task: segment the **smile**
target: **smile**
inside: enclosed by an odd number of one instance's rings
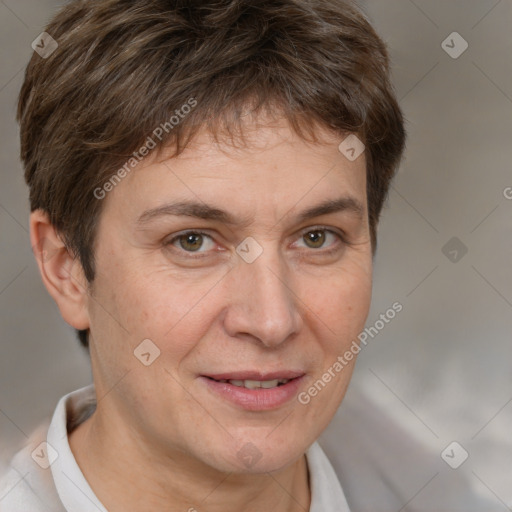
[[[229,375],[215,376],[199,376],[200,380],[206,385],[207,391],[217,398],[243,409],[251,411],[260,411],[276,409],[290,402],[297,394],[306,374],[295,372],[287,372],[289,374],[278,376],[274,374],[270,378],[263,376],[249,375],[253,378],[240,378],[247,375],[232,375],[239,378],[233,378]]]
[[[223,379],[216,382],[227,383],[239,387],[243,387],[247,389],[256,389],[261,388],[268,389],[281,386],[289,382],[291,379],[278,379],[262,381],[252,380],[234,380],[236,379],[229,380]]]

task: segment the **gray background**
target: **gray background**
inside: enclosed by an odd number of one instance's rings
[[[346,402],[361,396],[395,421],[406,433],[437,455],[455,439],[469,452],[469,459],[457,471],[464,471],[475,492],[490,500],[492,510],[506,510],[512,503],[512,203],[503,193],[512,183],[512,34],[512,0],[375,0],[362,3],[372,22],[389,46],[393,62],[394,83],[407,119],[409,137],[406,157],[394,183],[381,221],[379,247],[375,264],[374,299],[367,325],[371,325],[397,300],[405,309],[362,350]],[[33,428],[52,412],[60,396],[91,382],[88,360],[41,283],[28,239],[28,195],[18,157],[18,128],[14,121],[16,100],[25,67],[32,52],[30,45],[60,3],[48,0],[3,0],[0,4],[0,174],[0,331],[0,467],[30,434]],[[467,50],[455,60],[440,45],[455,30],[470,44]],[[419,485],[409,490],[412,501],[416,492],[429,493]],[[455,246],[442,249],[455,236]],[[332,436],[336,421],[328,430]]]

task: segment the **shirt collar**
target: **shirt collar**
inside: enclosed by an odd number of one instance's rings
[[[90,385],[68,394],[61,398],[54,413],[47,435],[48,451],[55,450],[57,457],[51,466],[51,470],[56,488],[60,498],[67,512],[82,512],[86,511],[97,512],[107,512],[90,487],[79,467],[69,446],[67,428],[68,417],[72,411],[76,414],[90,403],[91,398],[94,394],[94,386]]]
[[[310,447],[306,453],[306,457],[310,476],[311,496],[311,501],[310,512],[350,512],[348,504],[337,476],[327,457],[318,442],[314,442]]]

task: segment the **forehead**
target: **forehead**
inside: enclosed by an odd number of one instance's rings
[[[157,148],[138,164],[118,183],[108,195],[104,213],[114,209],[122,209],[127,215],[136,214],[135,210],[157,209],[174,200],[207,204],[222,210],[229,210],[240,217],[249,215],[281,215],[298,203],[305,207],[320,200],[337,199],[342,195],[353,198],[364,210],[366,206],[366,166],[364,153],[354,161],[348,160],[337,147],[345,136],[324,129],[316,132],[318,142],[307,141],[297,135],[285,121],[272,124],[253,124],[245,128],[243,142],[217,139],[205,129],[200,131],[180,155],[171,157],[173,148]]]

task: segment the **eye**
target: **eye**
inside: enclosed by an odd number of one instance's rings
[[[216,244],[211,235],[205,232],[196,230],[189,230],[175,235],[165,243],[165,246],[171,246],[176,249],[178,253],[188,253],[192,258],[194,253],[202,256],[206,256],[215,249]],[[326,227],[319,226],[314,228],[303,231],[298,241],[294,245],[301,245],[300,241],[304,242],[306,248],[315,250],[322,254],[326,254],[337,251],[344,245],[345,241],[342,234]]]
[[[167,242],[166,245],[171,245],[187,252],[206,252],[214,247],[213,239],[206,233],[198,231],[188,231],[177,235]],[[200,248],[206,248],[206,251],[201,251]]]
[[[301,238],[305,243],[306,247],[313,249],[321,249],[325,247],[327,242],[327,247],[333,247],[335,248],[330,250],[336,250],[340,244],[340,242],[344,242],[343,236],[339,233],[327,228],[321,227],[317,227],[313,229],[309,229],[303,233]]]

